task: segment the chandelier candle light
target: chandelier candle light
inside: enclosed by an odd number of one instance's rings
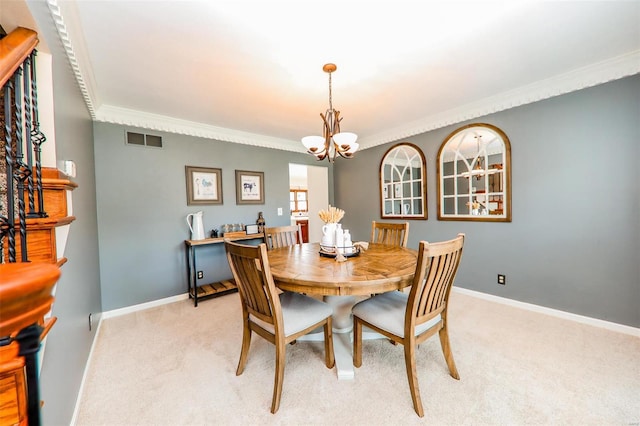
[[[310,154],[314,155],[319,161],[326,158],[329,162],[333,162],[336,156],[339,155],[344,158],[351,158],[359,147],[357,141],[357,135],[354,133],[340,131],[340,112],[335,110],[332,105],[332,98],[331,75],[337,68],[336,64],[328,63],[323,66],[323,71],[329,74],[329,107],[324,114],[320,113],[322,119],[324,124],[323,136],[307,136],[302,138],[302,143]]]

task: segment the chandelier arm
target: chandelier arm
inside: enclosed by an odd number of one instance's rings
[[[327,111],[327,115],[321,113],[320,115],[323,121],[324,126],[323,135],[326,139],[328,137],[332,137],[331,127],[327,119],[327,117],[330,113],[330,111]]]
[[[340,111],[336,111],[334,110],[334,130],[332,135],[333,137],[333,134],[340,133],[340,123],[342,119],[342,117],[340,117]]]
[[[343,158],[350,158],[353,154],[346,156],[342,154],[350,150],[350,145],[341,145],[335,142],[335,139],[333,142],[336,150]],[[334,132],[332,136],[336,134],[341,132],[340,127],[340,123],[344,117],[340,117],[340,111],[336,111],[334,116],[335,120],[334,128]]]
[[[320,114],[323,120],[324,126],[323,134],[324,138],[324,150],[322,151],[323,155],[321,157],[317,156],[318,160],[322,160],[326,158],[332,163],[335,156],[335,149],[336,148],[332,149],[332,136],[331,127],[329,122],[327,118],[329,116],[334,117],[332,111],[328,110],[326,114]]]
[[[323,124],[324,124],[323,128],[324,146],[324,150],[327,152],[331,151],[330,150],[330,143],[332,136],[331,132],[331,128],[329,124],[326,116],[322,114],[320,114],[323,120]]]

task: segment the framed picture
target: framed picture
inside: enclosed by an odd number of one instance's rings
[[[264,172],[258,172],[235,170],[236,182],[236,204],[264,204]]]
[[[256,234],[260,233],[259,232],[259,229],[257,224],[252,224],[250,225],[246,225],[245,229],[247,235]]]
[[[223,204],[222,189],[222,180],[221,169],[217,168],[207,168],[201,167],[185,166],[187,194],[187,205],[208,205]]]

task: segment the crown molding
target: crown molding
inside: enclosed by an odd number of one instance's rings
[[[359,138],[360,150],[363,150],[490,114],[550,98],[640,73],[640,50],[623,55],[540,81],[408,123],[371,136],[367,136]],[[57,0],[46,0],[57,31],[92,119],[97,121],[206,138],[235,143],[302,153],[306,152],[303,146],[297,141],[246,132],[203,124],[145,112],[99,104],[97,99],[93,74],[84,44],[80,41],[75,50],[67,28],[68,24],[74,25],[72,10],[66,11],[70,17],[69,24],[65,23]]]
[[[57,32],[83,97],[92,119],[96,120],[95,106],[95,102],[98,98],[95,82],[88,55],[81,37],[77,37],[75,42],[76,50],[74,48],[68,28],[57,0],[47,0],[46,2]],[[68,18],[71,27],[79,28],[76,11],[71,9],[71,1],[65,13]]]
[[[375,135],[359,138],[360,150],[370,148],[490,114],[550,98],[640,73],[640,50],[624,55],[509,91],[505,92],[397,127]],[[126,125],[244,144],[303,153],[307,152],[299,142],[287,139],[277,138],[183,120],[105,105],[99,109],[95,119],[116,124]]]
[[[635,51],[616,57],[563,74],[543,80],[509,91],[502,93],[406,124],[375,135],[364,137],[359,140],[361,150],[406,138],[444,127],[516,107],[536,102],[626,77],[640,73],[640,51]]]
[[[235,143],[296,152],[306,152],[303,146],[297,141],[246,132],[179,119],[167,116],[148,113],[140,111],[107,105],[103,105],[97,112],[95,121],[104,122],[128,126],[205,138]]]

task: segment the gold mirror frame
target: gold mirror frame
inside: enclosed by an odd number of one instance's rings
[[[497,127],[486,123],[473,123],[455,130],[445,138],[438,152],[437,163],[438,220],[481,221],[488,222],[511,222],[511,148],[509,139],[503,131]]]
[[[391,147],[382,158],[379,170],[380,194],[380,217],[392,219],[407,219],[426,220],[428,216],[427,210],[426,173],[426,162],[423,152],[415,145],[404,141]]]

